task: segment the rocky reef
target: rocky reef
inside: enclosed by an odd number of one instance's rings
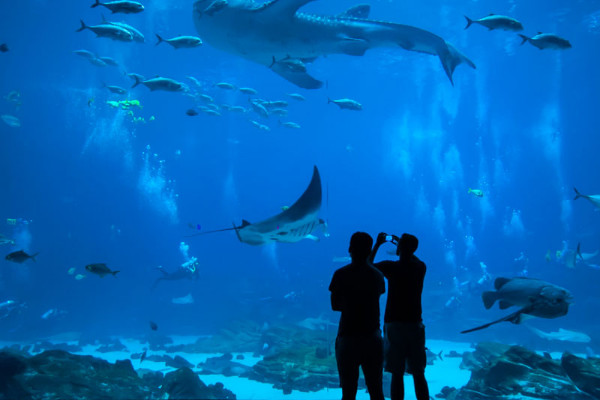
[[[600,399],[600,359],[585,359],[565,352],[560,360],[554,359],[548,354],[541,355],[521,346],[513,346],[497,343],[481,343],[476,346],[475,352],[464,353],[461,367],[472,371],[471,377],[467,385],[459,389],[446,387],[436,397],[451,400],[479,400],[488,399],[499,400],[519,398],[528,399],[573,400],[585,400]]]
[[[4,351],[0,352],[0,399],[43,400],[76,399],[103,400],[168,398],[173,399],[236,399],[235,395],[221,384],[205,385],[194,372],[187,368],[181,368],[164,376],[160,372],[138,373],[133,368],[130,360],[117,361],[113,364],[107,361],[90,356],[75,355],[62,350],[50,350],[31,357]]]

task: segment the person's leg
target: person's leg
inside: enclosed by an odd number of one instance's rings
[[[355,400],[357,391],[359,374],[359,365],[357,361],[356,349],[353,342],[348,338],[342,338],[338,337],[336,340],[336,359],[340,381],[340,385],[342,389],[342,400]]]
[[[424,371],[419,371],[421,372],[413,373],[414,384],[416,396],[417,400],[429,400],[430,398],[429,394],[428,385],[424,375]]]
[[[364,349],[362,367],[365,381],[369,394],[371,400],[384,400],[383,387],[382,389],[383,366],[383,341],[379,335],[369,340]]]
[[[411,351],[407,360],[408,364],[408,372],[413,375],[415,392],[417,400],[430,400],[427,381],[426,381],[424,372],[426,367],[427,361],[425,342],[425,328],[423,324],[414,325],[413,331],[409,339]]]
[[[391,400],[404,400],[404,374],[396,373],[392,373],[391,386]]]

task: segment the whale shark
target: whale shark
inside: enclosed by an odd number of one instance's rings
[[[318,239],[310,234],[320,226],[324,229],[325,223],[318,215],[321,207],[322,195],[321,181],[318,169],[314,166],[312,179],[304,192],[293,205],[276,215],[262,221],[253,224],[243,219],[242,224],[236,227],[234,224],[234,229],[240,241],[252,245],[261,245],[273,242],[279,242],[294,243],[306,238],[316,240]]]
[[[370,9],[368,5],[355,6],[338,15],[320,15],[298,12],[300,8],[314,0],[271,0],[261,4],[250,0],[196,0],[193,7],[193,20],[197,31],[204,41],[214,47],[266,66],[285,79],[300,87],[308,89],[319,89],[323,83],[310,75],[305,68],[290,68],[289,65],[303,65],[328,54],[344,54],[354,56],[363,56],[367,50],[378,47],[400,47],[406,50],[434,55],[439,58],[446,74],[453,85],[453,73],[458,64],[465,63],[475,69],[475,64],[444,39],[429,31],[408,25],[368,19]],[[273,60],[298,60],[294,63],[280,63]]]

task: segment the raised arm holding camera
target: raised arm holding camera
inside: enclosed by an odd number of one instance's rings
[[[415,236],[405,233],[400,237],[381,232],[378,236],[372,252],[368,260],[374,267],[383,273],[388,282],[388,293],[384,319],[384,369],[392,373],[391,392],[391,400],[404,400],[404,385],[403,378],[405,371],[413,375],[416,396],[418,400],[429,400],[429,394],[428,385],[424,375],[426,363],[425,328],[422,322],[422,314],[421,297],[426,270],[426,266],[414,253],[418,246],[418,240]],[[397,245],[396,253],[399,257],[398,261],[385,261],[373,263],[380,245],[389,242]]]

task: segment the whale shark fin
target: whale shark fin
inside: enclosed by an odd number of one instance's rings
[[[298,86],[302,88],[309,89],[317,89],[322,87],[323,82],[316,79],[311,76],[305,72],[296,71],[292,71],[284,66],[275,63],[270,69],[285,79]]]
[[[351,18],[368,19],[370,12],[370,4],[359,4],[351,7],[344,12],[338,15],[343,18]]]
[[[270,17],[282,18],[283,17],[293,17],[297,10],[308,3],[316,0],[272,0],[263,4],[259,7],[254,10]]]
[[[369,43],[363,39],[345,36],[341,38],[340,46],[344,54],[356,56],[362,56],[369,48]]]

